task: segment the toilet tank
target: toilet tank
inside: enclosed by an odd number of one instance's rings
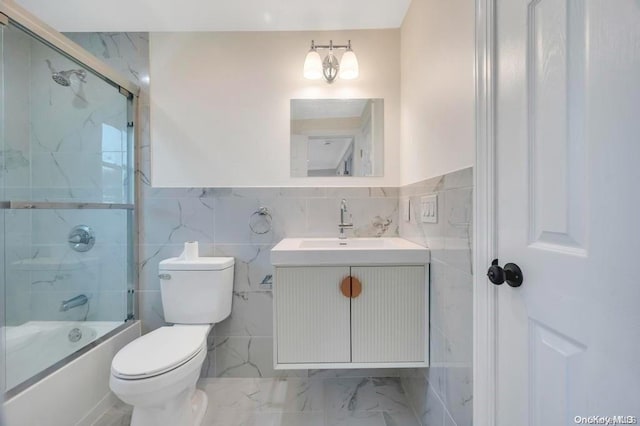
[[[228,317],[231,312],[234,271],[234,257],[198,257],[191,260],[186,260],[179,258],[172,258],[161,261],[159,265],[159,275],[161,287],[161,295],[165,321],[169,323],[184,324],[213,324],[221,321]]]

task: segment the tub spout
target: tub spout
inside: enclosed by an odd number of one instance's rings
[[[86,304],[88,302],[88,298],[86,295],[82,294],[67,300],[63,300],[61,304],[60,309],[61,312],[65,312],[75,307],[81,306]]]

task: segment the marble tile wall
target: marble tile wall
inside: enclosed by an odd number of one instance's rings
[[[472,224],[473,172],[472,167],[400,188],[400,207],[405,208],[406,200],[410,200],[410,222],[400,222],[400,236],[431,248],[432,256],[430,278],[430,369],[406,370],[402,372],[402,381],[412,405],[423,425],[434,426],[450,425],[467,426],[472,425],[472,316],[473,312],[472,267]],[[438,223],[419,223],[420,196],[438,194]]]
[[[261,284],[267,276],[273,273],[268,252],[281,238],[300,236],[336,236],[338,229],[340,199],[345,198],[353,217],[354,229],[349,232],[356,236],[398,236],[398,188],[154,188],[150,185],[148,67],[148,38],[146,33],[74,33],[66,35],[141,86],[140,133],[136,174],[138,187],[139,223],[139,287],[138,291],[139,313],[145,333],[164,324],[157,269],[159,260],[179,255],[185,241],[199,240],[201,254],[205,256],[232,256],[236,258],[232,315],[227,320],[217,325],[209,337],[209,354],[203,368],[203,376],[236,377],[270,377],[282,375],[326,377],[398,376],[397,370],[352,370],[332,371],[326,370],[275,372],[273,366],[272,292],[270,284]],[[261,206],[269,207],[272,217],[272,230],[264,235],[253,234],[248,226],[251,215]],[[264,224],[257,221],[256,229]]]
[[[273,370],[272,292],[270,284],[261,284],[273,271],[270,261],[270,249],[283,237],[320,236],[337,236],[340,200],[345,197],[353,214],[354,234],[366,236],[384,235],[389,236],[397,235],[397,189],[361,189],[328,190],[314,189],[150,189],[145,196],[140,225],[140,314],[145,332],[164,324],[157,275],[159,260],[181,254],[184,241],[199,240],[202,256],[231,256],[236,258],[232,314],[228,319],[216,325],[210,340],[210,356],[205,364],[205,375],[223,377],[272,377],[279,374]],[[251,215],[261,206],[269,207],[272,217],[272,230],[264,235],[253,234],[248,226]]]

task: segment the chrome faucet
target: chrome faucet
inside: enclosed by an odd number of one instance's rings
[[[63,300],[61,304],[60,309],[61,312],[65,312],[73,308],[87,304],[88,300],[87,296],[83,294],[82,294],[67,300]]]
[[[351,215],[348,210],[346,200],[342,198],[341,202],[340,215],[340,222],[338,226],[339,228],[339,239],[346,239],[347,237],[344,231],[345,229],[349,229],[353,228],[353,225]],[[349,219],[349,223],[345,223],[345,216],[348,215]]]

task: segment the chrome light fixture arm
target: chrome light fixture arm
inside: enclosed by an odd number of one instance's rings
[[[334,45],[332,40],[331,39],[328,45],[317,45],[313,39],[312,41],[311,48],[314,49],[329,49],[331,50],[336,49],[340,49],[351,50],[351,40],[348,41],[348,44],[344,45]]]

